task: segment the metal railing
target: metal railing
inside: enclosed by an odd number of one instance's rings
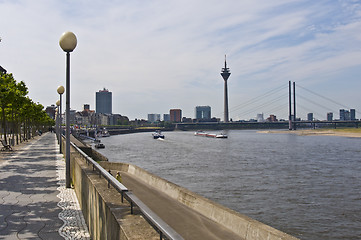
[[[121,202],[125,198],[130,204],[131,210],[131,214],[133,214],[133,209],[134,205],[138,207],[140,211],[145,218],[153,227],[160,235],[161,240],[165,238],[171,240],[183,240],[183,237],[181,236],[172,228],[166,223],[157,215],[145,204],[114,177],[99,164],[86,154],[79,148],[75,144],[71,142],[71,145],[85,158],[88,165],[92,163],[93,171],[97,170],[99,173],[99,177],[103,176],[108,182],[108,188],[111,184],[121,195]]]

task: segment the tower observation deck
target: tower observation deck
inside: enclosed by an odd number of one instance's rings
[[[222,68],[221,76],[223,77],[224,81],[224,122],[229,122],[228,104],[228,96],[227,81],[229,77],[231,74],[229,70],[229,68],[227,68],[226,58],[226,54],[225,57],[225,64],[224,68]]]

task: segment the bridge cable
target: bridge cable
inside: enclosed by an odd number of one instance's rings
[[[230,109],[230,112],[234,112],[243,108],[247,107],[251,107],[261,100],[265,100],[265,98],[271,96],[280,91],[288,87],[289,86],[282,85],[280,86],[275,88],[265,93],[251,99]],[[257,109],[264,106],[266,104],[261,104],[261,106],[258,106],[256,107]],[[273,100],[271,102],[269,101],[266,103],[272,103],[276,101],[277,100]],[[255,107],[254,109],[253,107],[251,111],[255,111]],[[248,109],[246,112],[250,113]],[[243,111],[242,116],[244,113]],[[221,114],[225,112],[220,113]],[[276,99],[278,100],[279,98]]]
[[[332,102],[337,105],[341,106],[345,108],[350,109],[348,106],[342,104],[335,101],[334,100],[327,97],[321,95],[303,87],[298,84],[297,87],[301,87],[300,88],[309,92],[313,94],[329,101]]]

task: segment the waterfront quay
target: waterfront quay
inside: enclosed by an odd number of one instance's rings
[[[71,148],[71,169],[73,188],[73,197],[65,198],[70,195],[64,187],[64,160],[56,143],[55,134],[45,133],[16,150],[12,152],[3,152],[1,156],[3,160],[0,166],[1,175],[0,180],[0,199],[2,203],[0,209],[0,239],[142,239],[159,239],[159,234],[147,221],[138,207],[131,208],[131,203],[126,200],[122,201],[121,194],[87,162],[76,146]],[[134,165],[112,163],[105,161],[100,161],[101,165],[114,176],[119,170],[122,175],[122,181],[131,193],[135,195],[149,208],[184,239],[297,239],[293,237],[224,207],[145,171]],[[84,152],[88,152],[93,158],[104,160],[97,152],[78,141],[74,140]],[[77,199],[79,203],[78,207],[74,203]]]

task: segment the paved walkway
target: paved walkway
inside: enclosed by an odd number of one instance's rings
[[[74,190],[65,188],[65,164],[62,155],[58,154],[59,149],[56,143],[55,133],[45,133],[40,138],[33,140],[21,149],[8,156],[0,166],[0,239],[90,239]]]

